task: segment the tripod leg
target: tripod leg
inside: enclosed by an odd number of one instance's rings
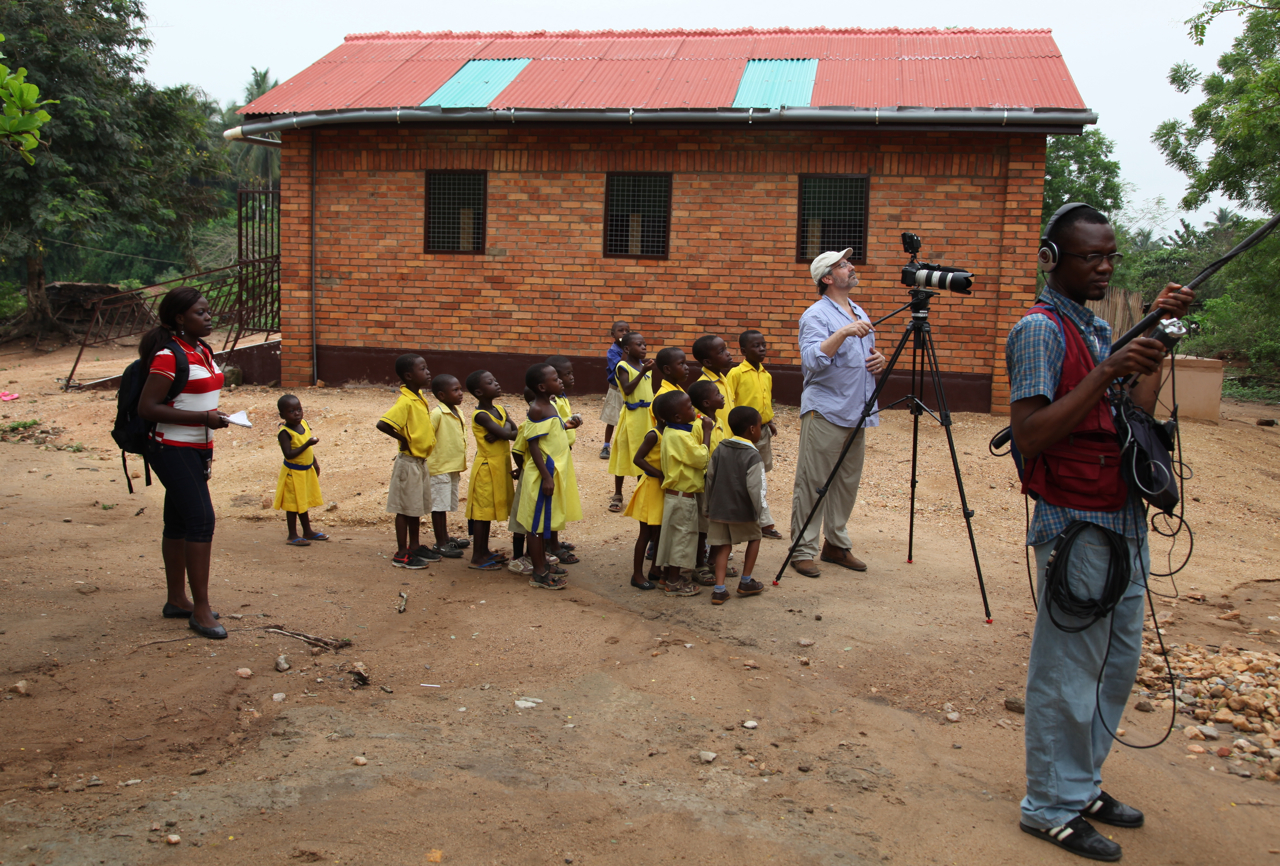
[[[817,490],[818,496],[798,532],[794,534],[792,543],[773,581],[773,585],[778,585],[805,532],[811,523],[855,440],[859,432],[864,429],[865,423],[885,386],[906,344],[911,332],[908,325],[908,330],[904,332],[883,372],[875,390],[865,404],[857,424],[847,439],[824,484]]]
[[[911,391],[907,400],[912,418],[912,436],[908,551],[907,564],[913,564],[914,522],[918,481],[918,449],[920,417],[924,410],[918,396],[923,393],[923,346],[921,330],[918,324],[913,320],[910,326],[913,336]]]
[[[991,624],[992,618],[977,550],[972,521],[975,512],[968,506],[956,449],[951,427],[951,418],[942,385],[937,357],[927,325],[924,332],[925,352],[931,375],[941,423],[945,431],[959,496],[980,590],[986,622]]]

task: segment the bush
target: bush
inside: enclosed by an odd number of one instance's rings
[[[21,287],[16,283],[0,281],[0,322],[6,322],[16,318],[26,310],[26,299]]]

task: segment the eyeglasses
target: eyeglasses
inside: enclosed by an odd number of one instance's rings
[[[1062,250],[1062,254],[1072,256],[1081,259],[1090,267],[1097,267],[1101,261],[1105,259],[1114,267],[1121,264],[1125,256],[1121,253],[1101,254],[1097,253],[1087,254],[1080,254]]]

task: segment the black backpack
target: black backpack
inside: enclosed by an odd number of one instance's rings
[[[120,386],[117,395],[117,412],[111,436],[122,449],[122,463],[130,495],[134,492],[127,464],[127,454],[132,453],[143,458],[146,486],[151,486],[150,466],[146,456],[147,447],[154,426],[139,414],[138,406],[142,390],[149,374],[150,359],[144,360],[140,358],[126,367],[122,374]],[[185,387],[189,378],[189,363],[185,350],[172,338],[163,348],[167,348],[173,353],[175,360],[175,376],[166,398],[166,402],[173,402]],[[197,342],[207,350],[208,346],[201,341]]]

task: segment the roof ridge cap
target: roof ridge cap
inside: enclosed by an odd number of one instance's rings
[[[1026,36],[1052,34],[1052,28],[975,28],[971,27],[943,28],[831,28],[820,26],[809,28],[764,28],[744,27],[728,29],[706,28],[693,29],[673,28],[661,30],[637,29],[626,30],[506,31],[419,31],[353,33],[346,35],[343,42],[380,41],[463,41],[506,39],[643,38],[700,37],[731,37],[789,35],[839,36],[856,35],[938,36],[1004,34]]]

